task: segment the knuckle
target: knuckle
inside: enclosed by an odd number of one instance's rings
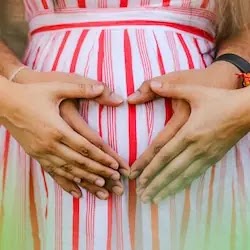
[[[52,166],[48,166],[47,168],[47,172],[53,179],[55,177],[56,173],[56,168]]]
[[[167,179],[169,180],[173,180],[176,176],[176,171],[174,170],[172,171],[167,175]]]
[[[190,144],[191,144],[197,141],[198,139],[198,137],[195,132],[191,131],[187,133],[184,137],[184,142]]]
[[[160,143],[158,143],[154,145],[153,149],[153,153],[155,154],[159,153],[159,152],[162,148],[163,145]]]
[[[65,164],[60,167],[66,172],[71,173],[73,170],[73,166],[69,164]]]
[[[80,146],[80,148],[79,149],[81,154],[86,157],[89,157],[90,154],[89,149],[88,149],[84,146]]]
[[[51,128],[50,134],[50,138],[54,140],[60,141],[64,138],[63,133],[59,130],[61,129],[54,128],[52,130]]]
[[[56,150],[56,146],[54,142],[53,141],[49,141],[51,142],[44,143],[43,147],[46,151],[52,153],[50,152],[55,152]]]
[[[96,147],[100,149],[102,151],[104,151],[105,148],[103,143],[99,142],[97,144],[96,142]]]

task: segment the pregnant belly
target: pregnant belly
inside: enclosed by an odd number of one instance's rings
[[[41,71],[49,71],[54,70],[79,74],[102,82],[125,99],[139,87],[144,81],[168,72],[196,68],[203,68],[211,62],[212,57],[210,52],[214,45],[204,39],[185,34],[178,34],[163,28],[155,29],[150,28],[140,29],[131,27],[127,29],[109,29],[105,30],[95,29],[86,30],[78,29],[73,30],[43,33],[34,35],[31,40],[26,52],[25,63],[35,69]],[[105,141],[113,147],[117,152],[131,163],[142,153],[156,135],[165,125],[171,114],[171,106],[169,101],[160,99],[149,103],[137,106],[129,105],[126,102],[119,107],[115,108],[102,106],[92,101],[83,101],[81,107],[81,114],[91,127],[98,131]]]

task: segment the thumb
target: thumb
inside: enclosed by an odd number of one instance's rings
[[[142,83],[142,84],[137,91],[133,93],[129,96],[127,100],[129,104],[140,104],[145,103],[149,101],[153,100],[158,97],[157,96],[151,89],[150,86],[150,81],[146,81]]]
[[[91,99],[95,98],[101,95],[104,90],[104,86],[100,84],[82,84],[64,83],[58,83],[54,85],[54,88],[55,94],[57,98],[62,100],[67,99],[73,99],[78,98]]]
[[[188,102],[189,103],[196,100],[202,93],[202,87],[195,85],[185,85],[177,84],[163,83],[155,81],[150,82],[150,86],[153,92],[162,97],[177,99],[182,99]]]

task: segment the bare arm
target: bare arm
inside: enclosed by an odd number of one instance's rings
[[[237,78],[236,73],[240,73],[239,69],[230,63],[226,62],[217,62],[208,66],[207,70],[215,75],[215,80],[211,82],[211,77],[208,86],[221,87],[219,86],[233,88],[237,88],[241,87],[241,81]],[[222,42],[218,45],[217,56],[227,53],[231,53],[236,54],[240,56],[249,62],[250,62],[250,30],[245,30],[241,32],[241,33]],[[218,79],[216,82],[216,78]]]

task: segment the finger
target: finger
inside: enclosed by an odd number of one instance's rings
[[[103,187],[105,184],[105,179],[97,175],[84,170],[78,167],[75,167],[71,165],[67,165],[67,170],[66,170],[64,165],[62,168],[66,171],[69,171],[70,171],[73,176],[74,176],[74,182],[76,179],[75,177],[79,177],[77,179],[78,179],[77,183],[79,183],[83,180],[84,180],[92,184],[96,185],[100,187]],[[71,170],[68,170],[69,169]]]
[[[109,191],[114,193],[118,196],[121,196],[123,194],[124,190],[124,188],[121,182],[121,181],[106,180],[105,188]]]
[[[108,106],[118,106],[124,102],[124,99],[119,95],[112,91],[107,87],[105,87],[104,90],[101,95],[96,98],[95,97],[95,101],[99,103],[100,104]]]
[[[116,171],[112,169],[81,155],[65,145],[61,144],[57,144],[55,147],[55,152],[54,150],[55,155],[56,155],[64,160],[68,163],[74,166],[78,166],[83,169],[87,171],[95,174],[102,177],[106,178],[110,178],[114,180],[119,180],[120,178],[120,174]]]
[[[82,180],[81,179],[75,176],[68,171],[65,170],[66,166],[66,162],[55,156],[51,155],[46,155],[46,159],[48,160],[39,160],[40,163],[42,167],[46,172],[50,174],[51,177],[58,176],[62,177],[74,182],[78,183]],[[65,168],[62,168],[62,166],[65,166]]]
[[[97,134],[97,132],[90,128],[87,124],[82,118],[79,114],[76,116],[74,116],[74,122],[71,117],[70,119],[69,117],[68,123],[75,131],[84,137],[90,142],[102,151],[104,152],[117,162],[119,166],[119,172],[125,176],[129,176],[130,169],[128,163],[120,156],[108,145],[104,142],[102,138]],[[115,168],[115,165],[112,167]]]
[[[139,89],[134,93],[130,95],[127,99],[128,103],[131,104],[140,104],[156,99],[158,95],[155,94],[152,90],[150,86],[150,81],[146,81],[144,82],[143,82]]]
[[[101,95],[96,98],[95,97],[95,101],[101,104],[109,106],[118,106],[124,101],[122,97],[115,93],[109,88],[105,86],[104,85],[104,83],[91,79],[83,77],[79,75],[75,74],[70,74],[60,73],[62,76],[62,80],[65,82],[73,83],[75,84],[94,85],[102,85],[105,87],[104,88],[101,94]],[[54,81],[56,81],[58,80],[58,76],[56,74],[55,77]],[[51,79],[51,74],[49,76]]]
[[[151,90],[161,97],[165,97],[177,99],[182,99],[190,103],[191,105],[191,102],[197,100],[200,96],[204,97],[204,93],[206,93],[207,88],[200,86],[195,85],[195,89],[193,85],[173,84],[172,84],[165,82],[156,81],[152,81],[150,84]]]
[[[103,178],[96,175],[88,172],[75,166],[69,164],[55,156],[51,155],[48,155],[47,158],[50,163],[52,167],[47,166],[43,165],[43,167],[47,173],[48,172],[51,176],[58,176],[63,177],[78,184],[81,183],[82,179],[83,179],[89,182],[98,186],[104,186],[105,182]]]
[[[102,200],[107,200],[109,196],[109,192],[104,188],[100,187],[97,186],[92,184],[85,181],[82,181],[79,185],[83,188],[97,197]]]
[[[54,90],[55,96],[59,101],[61,101],[65,99],[73,99],[78,98],[91,99],[99,96],[103,93],[104,89],[104,86],[100,84],[78,84],[66,83],[62,82],[60,83],[56,83],[50,86],[54,86]]]
[[[196,157],[195,153],[194,153],[192,148],[190,147],[180,154],[173,160],[169,163],[170,164],[165,165],[164,169],[156,175],[154,177],[151,182],[148,182],[146,186],[141,186],[146,188],[142,195],[141,198],[143,202],[146,202],[152,199],[162,188],[166,186],[174,180],[191,165],[194,161]]]
[[[112,157],[93,144],[87,139],[85,139],[85,134],[89,127],[86,123],[82,118],[79,113],[74,106],[74,108],[67,110],[69,111],[67,115],[65,116],[65,120],[72,129],[65,128],[64,137],[62,140],[62,142],[78,152],[84,156],[110,167],[114,169],[118,169],[119,165],[119,163]],[[77,133],[79,129],[80,126],[82,133],[82,134]],[[93,132],[90,136],[95,137],[95,135]],[[73,130],[76,130],[76,132],[74,131]]]
[[[66,178],[59,176],[55,176],[53,177],[52,177],[60,187],[62,187],[66,192],[70,193],[73,197],[77,198],[81,198],[82,197],[82,193],[80,189],[75,183],[71,181],[66,179]]]
[[[134,179],[138,177],[140,174],[145,168],[151,162],[154,157],[162,148],[166,144],[172,139],[174,135],[176,135],[180,128],[186,123],[187,119],[187,117],[179,114],[174,114],[167,124],[165,128],[161,131],[153,141],[152,143],[144,152],[135,162],[131,167],[131,170],[130,179]],[[146,179],[148,174],[145,174],[149,171],[147,171],[144,175]],[[157,168],[156,171],[158,171]]]
[[[207,166],[205,165],[203,160],[197,160],[192,164],[182,173],[174,180],[168,185],[161,190],[153,199],[154,203],[158,203],[162,200],[168,197],[168,196],[173,195],[183,190],[189,186],[193,181],[199,177],[207,170]]]
[[[181,129],[176,135],[176,136],[171,139],[168,143],[164,145],[164,147],[160,149],[160,150],[154,157],[150,163],[148,164],[139,178],[139,185],[143,187],[149,182],[168,164],[178,155],[185,149],[189,146],[189,141],[185,140],[185,136],[182,135],[185,134],[181,132]]]

